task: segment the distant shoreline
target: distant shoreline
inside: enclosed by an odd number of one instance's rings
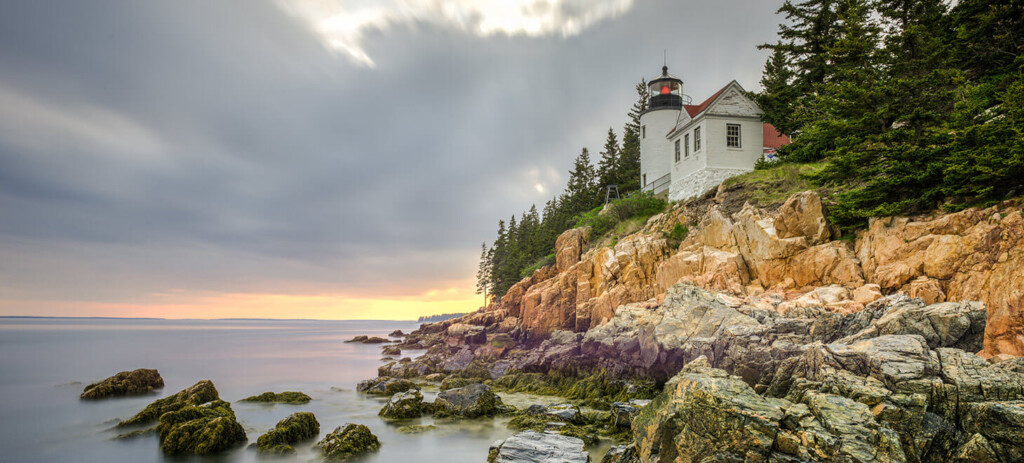
[[[143,317],[84,317],[62,316],[20,316],[8,315],[6,316],[0,316],[0,320],[5,319],[21,320],[28,319],[36,319],[51,320],[55,319],[74,320],[136,320],[159,321],[306,321],[329,322],[417,322],[417,320],[409,319],[339,319],[335,320],[321,319],[289,319],[267,318],[222,318],[208,319],[186,318],[179,319],[171,318]]]

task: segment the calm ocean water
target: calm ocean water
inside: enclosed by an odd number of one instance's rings
[[[490,442],[512,435],[501,420],[437,423],[438,429],[415,435],[402,434],[376,416],[384,400],[355,393],[356,382],[376,376],[380,355],[380,346],[342,343],[346,339],[362,334],[383,336],[397,328],[407,332],[418,326],[413,322],[347,321],[204,321],[142,320],[0,319],[0,462],[153,462],[176,461],[162,457],[155,435],[126,441],[113,440],[116,422],[144,408],[150,401],[176,392],[202,379],[212,379],[224,400],[230,401],[251,442],[281,419],[296,411],[313,411],[321,425],[321,436],[350,421],[367,425],[383,441],[380,452],[364,459],[368,462],[484,462]],[[84,385],[126,369],[157,368],[166,382],[165,388],[149,396],[81,402],[78,397]],[[250,404],[235,401],[260,392],[294,390],[307,392],[315,400],[302,406]],[[203,462],[236,462],[267,461],[245,446],[214,458],[195,458]],[[299,453],[285,460],[309,462],[318,456],[308,443],[298,445]],[[535,397],[515,396],[505,400],[517,405],[546,401]],[[432,424],[430,417],[410,424]]]

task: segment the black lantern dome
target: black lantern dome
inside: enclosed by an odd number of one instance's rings
[[[661,75],[649,82],[650,99],[649,102],[649,109],[664,108],[673,108],[677,109],[682,107],[684,103],[682,89],[683,81],[677,77],[669,74],[667,66],[663,66]]]

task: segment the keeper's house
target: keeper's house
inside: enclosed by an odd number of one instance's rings
[[[694,106],[682,91],[683,81],[668,73],[667,67],[663,67],[661,75],[649,82],[650,97],[649,108],[640,116],[641,132],[640,148],[641,158],[641,182],[644,190],[659,194],[666,192],[670,200],[690,199],[716,186],[727,178],[753,170],[756,162],[763,157],[773,158],[777,148],[789,143],[789,138],[781,134],[772,126],[761,121],[761,109],[735,80],[701,103]]]

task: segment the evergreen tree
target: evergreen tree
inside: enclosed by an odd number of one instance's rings
[[[597,184],[600,191],[604,191],[609,185],[617,185],[620,181],[619,173],[617,170],[619,162],[619,153],[620,149],[617,138],[612,128],[609,128],[606,140],[597,169]]]
[[[491,281],[490,277],[492,266],[493,248],[488,248],[486,243],[482,243],[480,260],[476,277],[477,277],[476,294],[482,294],[484,297],[484,303],[486,304],[488,299],[488,295],[492,293],[491,288]]]
[[[770,58],[766,61],[761,83],[764,89],[753,96],[763,111],[762,119],[776,127],[781,133],[792,134],[799,128],[793,117],[794,107],[799,96],[798,88],[793,85],[795,75],[791,68],[786,53],[780,49],[775,49]]]
[[[1024,3],[1019,0],[959,0],[950,15],[955,37],[951,48],[958,66],[966,71],[971,80],[978,83],[995,83],[999,92],[1011,86],[1018,68],[1017,57],[1021,55],[1024,44]]]
[[[642,79],[636,86],[638,98],[628,113],[629,121],[625,126],[623,133],[622,142],[615,171],[618,176],[620,194],[624,194],[641,189],[640,152],[639,148],[641,135],[640,116],[648,108],[649,100],[649,89],[646,80]]]
[[[836,149],[858,143],[865,135],[883,132],[889,126],[883,111],[886,102],[879,87],[880,71],[876,53],[879,33],[878,26],[872,19],[872,12],[866,0],[840,0],[835,6],[835,24],[828,28],[835,36],[822,52],[822,56],[813,60],[828,62],[830,67],[821,69],[821,81],[810,86],[793,116],[800,125],[796,139],[780,153],[783,157],[797,161],[815,161],[835,155]],[[852,160],[850,167],[857,167],[863,158]],[[850,172],[837,168],[835,173],[841,176]],[[850,153],[854,155],[863,155],[867,153]]]
[[[575,160],[566,188],[563,201],[571,217],[596,207],[600,202],[596,187],[596,176],[587,148],[583,148]]]

